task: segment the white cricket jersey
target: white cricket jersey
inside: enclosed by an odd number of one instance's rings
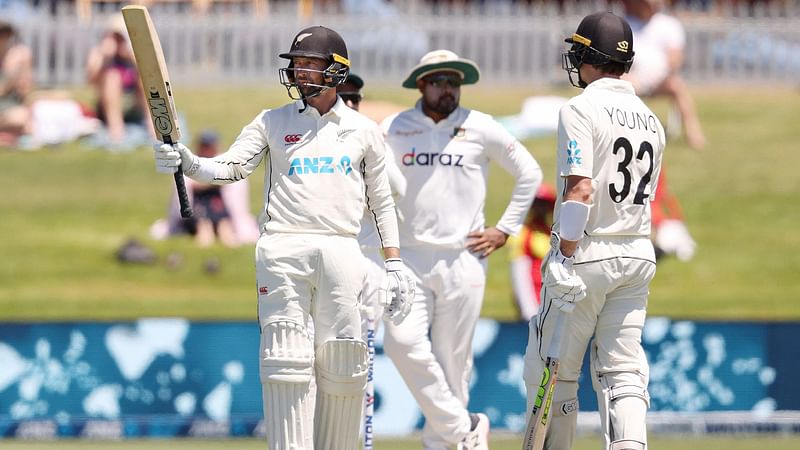
[[[406,181],[396,164],[391,153],[391,149],[387,145],[385,163],[386,167],[386,171],[390,187],[395,203],[405,195],[406,187]],[[361,229],[358,238],[359,243],[362,249],[377,249],[381,247],[380,240],[371,211],[365,209],[361,224]],[[398,224],[402,221],[402,217],[398,217]]]
[[[631,82],[610,78],[602,78],[589,84],[581,94],[571,99],[560,109],[557,152],[558,196],[554,218],[558,219],[565,186],[565,177],[572,175],[591,178],[593,187],[592,204],[585,232],[588,236],[650,236],[650,205],[660,170],[665,141],[664,131],[658,117],[635,95]],[[553,229],[559,230],[559,224],[555,223]]]
[[[383,247],[398,247],[399,243],[394,203],[385,170],[385,147],[377,124],[345,105],[339,97],[329,112],[320,116],[317,110],[298,101],[276,109],[264,110],[244,128],[228,151],[211,159],[201,158],[200,168],[191,168],[186,174],[199,181],[222,184],[237,181],[251,174],[263,158],[267,159],[265,174],[265,205],[262,218],[262,228],[265,232],[330,234],[357,237],[365,207],[372,213]]]
[[[489,115],[459,107],[446,118],[437,123],[423,113],[420,100],[415,107],[391,116],[384,120],[381,126],[387,144],[406,181],[406,194],[396,203],[403,218],[400,224],[400,239],[403,246],[430,245],[447,248],[463,248],[470,232],[482,230],[485,222],[484,213],[489,161],[495,161],[516,179],[511,200],[496,227],[509,235],[518,233],[536,191],[542,180],[542,173],[538,164],[526,148]]]

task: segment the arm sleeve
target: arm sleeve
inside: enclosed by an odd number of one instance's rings
[[[391,191],[394,198],[397,199],[402,198],[406,194],[407,182],[399,167],[397,165],[392,154],[392,150],[386,145],[384,145],[386,155],[385,160],[386,170]]]
[[[496,162],[505,170],[513,176],[516,180],[510,201],[495,228],[509,235],[516,235],[520,229],[537,190],[542,182],[543,176],[540,166],[524,146],[497,122],[491,118],[486,137],[486,147],[489,152],[490,159]]]
[[[560,109],[557,148],[557,172],[561,178],[573,175],[591,178],[593,171],[593,137],[591,119],[576,103],[569,102]]]
[[[399,238],[397,220],[394,202],[387,173],[386,154],[385,144],[377,127],[367,130],[366,136],[364,161],[362,165],[363,176],[366,187],[366,199],[367,207],[376,225],[382,248],[391,247],[399,247]]]
[[[211,158],[198,157],[194,165],[185,174],[196,181],[218,184],[227,184],[246,178],[257,168],[265,154],[269,151],[268,138],[268,117],[265,110],[250,123],[244,127],[232,145],[226,152]]]

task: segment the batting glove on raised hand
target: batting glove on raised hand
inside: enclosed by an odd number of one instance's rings
[[[390,258],[385,261],[386,277],[382,286],[379,291],[379,303],[384,309],[383,319],[398,325],[404,320],[411,310],[416,288],[416,283],[408,269],[399,258]]]
[[[198,158],[184,145],[180,143],[174,144],[163,144],[159,143],[154,145],[155,167],[158,172],[171,174],[176,172],[179,168],[183,172],[188,172],[193,165],[197,162]]]
[[[550,257],[547,262],[545,277],[543,281],[543,285],[547,290],[547,294],[555,306],[565,313],[573,312],[576,303],[586,297],[586,286],[580,277],[575,272],[573,267],[574,257],[566,257],[561,253],[558,240],[554,238]]]

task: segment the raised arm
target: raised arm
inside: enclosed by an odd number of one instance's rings
[[[231,147],[225,152],[212,158],[205,158],[194,155],[189,148],[182,144],[169,145],[165,144],[154,145],[156,162],[156,167],[159,172],[172,173],[180,167],[185,175],[197,181],[216,184],[226,184],[238,181],[250,175],[260,163],[264,156],[269,150],[267,134],[268,124],[268,116],[265,110],[249,124],[245,126]]]

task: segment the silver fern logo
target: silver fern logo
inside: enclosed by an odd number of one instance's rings
[[[342,129],[337,132],[337,142],[344,142],[350,134],[351,134],[356,130],[354,129]]]

